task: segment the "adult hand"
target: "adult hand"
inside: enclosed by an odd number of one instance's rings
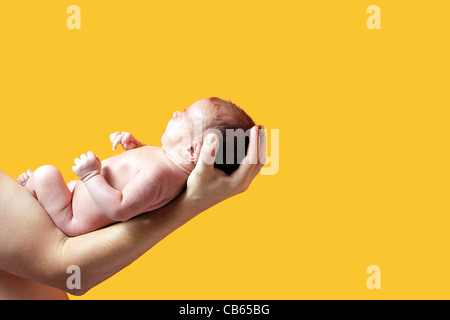
[[[214,161],[219,145],[219,140],[216,134],[211,133],[206,136],[202,146],[201,154],[195,168],[190,175],[187,181],[186,198],[191,199],[196,207],[203,210],[212,206],[228,198],[245,191],[248,189],[252,181],[259,173],[264,164],[266,152],[266,138],[264,128],[262,125],[252,127],[250,133],[250,139],[247,154],[236,171],[229,175],[214,167]]]

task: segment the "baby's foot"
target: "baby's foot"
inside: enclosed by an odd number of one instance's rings
[[[18,177],[16,181],[23,186],[27,186],[26,185],[31,176],[32,172],[33,171],[29,170],[28,171],[22,174]]]

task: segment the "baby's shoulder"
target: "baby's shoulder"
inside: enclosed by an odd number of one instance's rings
[[[158,147],[152,147],[148,146],[144,151],[140,156],[140,173],[156,178],[166,179],[176,174],[173,169],[167,157],[162,148]]]

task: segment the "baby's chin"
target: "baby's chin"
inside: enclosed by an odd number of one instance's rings
[[[169,137],[167,140],[164,133],[161,138],[161,147],[166,150],[172,150],[177,148],[178,146],[178,145],[173,143],[173,141],[171,141]]]

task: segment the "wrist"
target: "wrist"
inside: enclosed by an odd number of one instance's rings
[[[99,170],[96,170],[89,172],[87,175],[79,179],[84,183],[86,183],[96,177],[101,176],[101,174]]]
[[[202,196],[191,194],[187,192],[184,192],[181,197],[182,198],[183,206],[187,208],[191,211],[196,213],[197,214],[202,212],[212,207],[222,201],[215,201],[211,199]]]

